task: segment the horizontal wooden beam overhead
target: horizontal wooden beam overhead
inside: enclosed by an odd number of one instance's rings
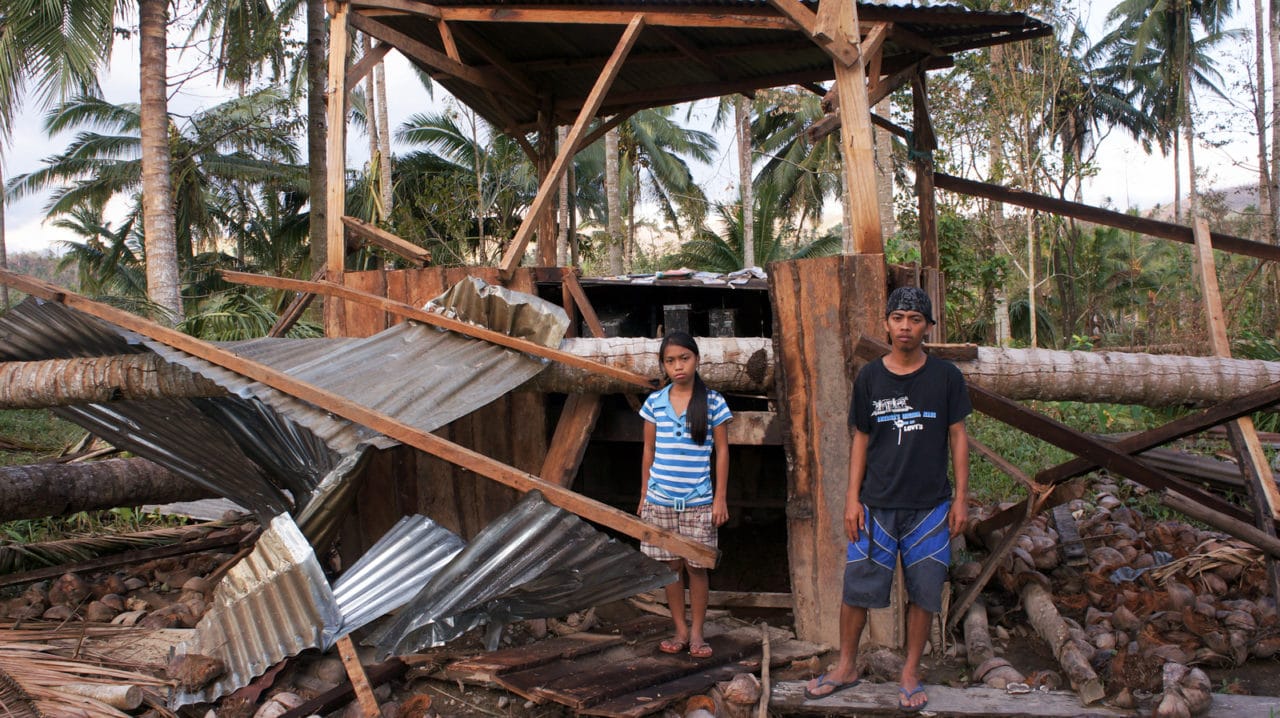
[[[1074,218],[1081,220],[1190,244],[1194,243],[1192,227],[1137,216],[997,185],[970,180],[935,172],[935,186],[941,189]],[[1222,251],[1272,261],[1280,261],[1280,247],[1217,232],[1211,232],[1212,248]]]
[[[440,13],[437,7],[414,0],[352,0],[349,4],[358,12],[367,16],[372,14],[361,11],[367,8],[379,10],[387,10],[410,15],[416,15],[434,19],[440,19]]]
[[[655,388],[655,382],[648,377],[623,369],[606,365],[565,352],[447,317],[373,294],[328,282],[309,282],[295,279],[228,271],[221,271],[221,276],[230,283],[299,291],[306,291],[347,300],[374,307],[399,317],[442,328],[542,358],[554,360],[580,369],[649,389]]]
[[[538,490],[553,504],[587,519],[646,542],[665,547],[677,555],[711,565],[716,564],[719,552],[699,542],[656,528],[633,515],[610,507],[430,433],[423,431],[329,391],[224,349],[111,306],[102,304],[34,278],[0,269],[0,282],[47,301],[54,301],[155,340],[307,402],[315,406],[522,492]]]
[[[782,446],[782,428],[775,411],[734,411],[734,420],[727,425],[728,441],[730,445],[753,446]],[[600,417],[591,436],[593,440],[639,443],[643,441],[643,420],[634,412],[619,409],[605,411]]]
[[[756,10],[748,8],[736,8],[727,13],[723,7],[711,11],[700,8],[687,8],[638,4],[634,6],[605,9],[591,9],[586,6],[552,7],[540,6],[465,7],[453,6],[434,6],[441,18],[449,21],[509,23],[528,23],[582,25],[609,25],[626,26],[637,13],[645,15],[647,25],[659,26],[734,29],[780,30],[795,30],[793,23],[770,10]]]

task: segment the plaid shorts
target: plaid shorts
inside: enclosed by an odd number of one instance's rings
[[[712,505],[687,507],[684,511],[676,511],[674,507],[661,506],[646,502],[641,510],[640,518],[657,528],[675,532],[682,536],[714,548],[718,548],[718,533],[712,519]],[[641,549],[645,555],[660,561],[680,560],[681,557],[654,545],[642,542]],[[711,568],[689,560],[688,566],[696,568]]]

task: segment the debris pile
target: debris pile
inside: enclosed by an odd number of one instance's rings
[[[991,606],[991,621],[998,622],[1019,607],[1036,624],[1038,611],[1059,614],[1065,631],[1053,652],[1073,688],[1089,703],[1084,686],[1092,673],[1105,685],[1105,695],[1119,707],[1134,707],[1137,697],[1159,695],[1157,715],[1193,715],[1208,706],[1208,678],[1196,667],[1221,668],[1241,665],[1252,658],[1268,659],[1280,652],[1280,619],[1269,591],[1264,556],[1258,549],[1218,532],[1179,521],[1150,519],[1127,505],[1120,496],[1140,496],[1142,487],[1103,477],[1093,485],[1093,500],[1076,499],[1067,504],[1084,553],[1071,563],[1062,558],[1071,549],[1050,512],[1032,518],[995,574],[996,581],[1021,605]],[[995,659],[976,672],[991,687],[1006,688],[1019,674],[1004,659]],[[979,575],[977,561],[953,568],[959,581]],[[991,546],[1002,537],[999,532],[984,539]],[[978,511],[980,520],[1003,506]]]

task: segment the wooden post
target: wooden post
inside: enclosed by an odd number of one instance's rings
[[[852,344],[862,332],[879,336],[883,333],[881,314],[885,299],[885,268],[882,255],[855,255],[773,263],[769,267],[770,298],[772,303],[779,417],[784,423],[784,444],[788,459],[788,548],[796,631],[803,640],[832,643],[838,633],[845,551],[848,540],[842,527],[851,437],[846,423],[855,367],[855,349]],[[866,643],[884,642],[881,631],[873,626],[866,637]]]
[[[924,269],[940,269],[940,257],[937,233],[936,202],[933,176],[934,168],[932,151],[936,148],[936,139],[933,132],[928,105],[925,73],[921,71],[912,77],[913,103],[913,144],[911,150],[916,176],[916,189],[918,202],[921,264]]]
[[[327,169],[326,192],[326,267],[328,279],[336,283],[342,283],[345,266],[345,239],[342,218],[345,214],[345,148],[347,92],[346,79],[349,40],[348,23],[350,8],[348,3],[337,0],[330,0],[327,5],[330,22],[330,48],[326,94],[327,100],[327,140],[326,147]],[[342,311],[342,302],[336,298],[325,302],[325,316],[326,334],[337,334],[330,329],[337,326],[337,315]]]
[[[842,162],[845,182],[849,197],[851,220],[851,246],[845,246],[845,253],[868,254],[883,254],[883,244],[877,199],[873,139],[863,56],[848,64],[838,59],[833,60],[835,72],[835,84],[840,100]],[[818,15],[820,31],[831,37],[834,43],[857,46],[859,36],[856,3],[839,0],[821,0]],[[836,4],[835,13],[829,12],[825,9],[832,3]],[[834,18],[830,25],[823,20],[828,17]]]
[[[546,455],[539,475],[543,480],[569,488],[573,482],[602,409],[602,398],[601,394],[587,393],[568,396]],[[576,306],[583,316],[592,337],[604,337],[603,328],[591,304],[586,297],[575,273],[571,270],[564,273],[562,281],[567,305]]]
[[[548,204],[538,220],[537,239],[537,266],[552,267],[557,265],[556,249],[557,241],[558,202]],[[557,154],[557,130],[549,110],[540,115],[538,154],[536,166],[540,185],[550,173]],[[554,196],[558,198],[563,179],[568,172],[561,172],[552,189]]]
[[[1280,494],[1268,461],[1261,446],[1251,417],[1243,416],[1226,423],[1228,438],[1237,455],[1253,505],[1256,525],[1272,538],[1276,536],[1275,520],[1280,518]],[[1209,228],[1206,219],[1197,216],[1193,226],[1197,273],[1201,286],[1210,344],[1216,356],[1231,357],[1230,345],[1226,332],[1226,320],[1223,312]],[[1280,598],[1280,572],[1274,559],[1269,558],[1267,564],[1273,598]]]
[[[351,682],[360,708],[361,714],[367,718],[376,718],[382,714],[372,690],[371,684],[364,670],[350,636],[343,636],[337,643],[341,659]]]

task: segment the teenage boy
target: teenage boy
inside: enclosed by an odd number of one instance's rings
[[[849,540],[840,619],[840,657],[835,669],[806,684],[805,696],[815,700],[860,683],[855,660],[868,609],[888,606],[895,567],[900,557],[908,596],[906,654],[899,685],[899,709],[908,712],[921,711],[929,702],[918,671],[932,616],[941,610],[942,591],[950,561],[949,539],[961,531],[967,519],[968,451],[964,419],[972,411],[963,376],[953,364],[924,354],[923,336],[933,321],[930,298],[917,287],[899,287],[891,293],[885,308],[885,327],[892,346],[889,354],[862,367],[855,380],[849,418],[852,440],[844,522]],[[948,452],[955,480],[954,495],[947,477]]]

